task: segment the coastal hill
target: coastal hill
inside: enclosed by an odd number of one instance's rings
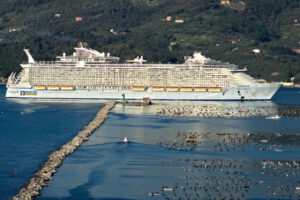
[[[175,63],[183,63],[183,56],[190,55],[195,51],[200,51],[208,57],[236,64],[242,67],[247,67],[250,74],[256,78],[263,78],[269,81],[290,81],[293,76],[296,82],[300,82],[300,1],[294,0],[249,0],[245,1],[233,0],[93,0],[86,1],[78,0],[67,1],[50,0],[10,0],[1,2],[0,13],[0,77],[7,77],[11,72],[20,70],[19,63],[27,61],[22,48],[29,48],[35,60],[51,60],[64,52],[71,54],[78,41],[86,41],[91,48],[110,53],[121,58],[121,62],[134,57],[143,55],[148,62]]]

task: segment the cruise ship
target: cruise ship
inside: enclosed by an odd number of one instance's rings
[[[227,63],[210,59],[196,51],[192,57],[185,57],[185,62],[181,64],[147,64],[143,57],[138,57],[125,63],[118,63],[120,58],[109,55],[111,54],[97,51],[88,47],[86,43],[80,43],[73,54],[68,56],[64,52],[61,56],[57,56],[57,61],[35,61],[28,49],[24,49],[28,58],[27,62],[21,64],[22,69],[18,74],[13,73],[8,77],[6,98],[31,98],[54,99],[76,99],[129,100],[141,100],[145,98],[152,100],[186,100],[190,101],[203,100],[270,100],[279,88],[281,84],[264,83],[260,83],[247,74],[247,69],[239,69],[237,65]]]

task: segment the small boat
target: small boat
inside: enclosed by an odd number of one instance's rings
[[[150,191],[149,196],[159,196],[159,193],[157,192],[151,192]]]
[[[276,148],[273,150],[276,152],[283,152],[284,150]]]
[[[276,115],[272,116],[266,117],[266,119],[277,119],[275,120],[282,118],[278,115]]]
[[[123,138],[123,143],[128,143],[128,138],[126,137]]]
[[[163,187],[162,190],[165,191],[173,191],[173,188]]]

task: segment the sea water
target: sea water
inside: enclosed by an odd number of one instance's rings
[[[300,186],[299,177],[300,179],[299,169],[295,166],[300,164],[300,120],[296,117],[291,117],[274,120],[259,117],[243,118],[168,117],[156,116],[157,106],[143,107],[132,107],[117,105],[103,125],[91,136],[89,141],[83,144],[75,153],[68,157],[55,175],[53,180],[38,199],[48,200],[53,199],[174,199],[180,198],[185,199],[218,199],[227,198],[267,199],[274,198],[278,199],[299,198],[296,187]],[[298,89],[285,88],[280,90],[272,102],[243,102],[241,104],[251,106],[266,106],[275,109],[288,105],[297,108],[300,104],[300,95]],[[180,137],[189,133],[207,135],[202,142],[195,145],[180,145]],[[223,133],[240,139],[245,135],[251,134],[260,136],[247,143],[234,144],[229,142],[223,142]],[[129,143],[122,143],[124,137],[129,138]],[[236,103],[223,103],[232,105]],[[241,103],[236,101],[237,106]],[[216,102],[205,102],[208,104]]]
[[[216,196],[216,200],[222,197],[230,198],[231,193],[236,194],[240,198],[255,199],[284,198],[288,199],[289,195],[296,199],[296,186],[300,186],[298,168],[288,168],[286,163],[300,163],[300,142],[296,140],[300,133],[300,118],[293,117],[276,120],[261,118],[217,118],[156,116],[156,106],[144,107],[130,107],[117,105],[103,125],[74,153],[67,158],[54,176],[54,180],[49,182],[49,186],[43,189],[41,195],[38,199],[143,199],[190,198],[203,199]],[[1,199],[7,199],[15,194],[41,166],[46,161],[47,156],[69,140],[85,125],[91,120],[102,104],[92,102],[86,103],[59,102],[16,101],[4,99],[5,88],[1,87],[0,118],[0,142],[2,147],[0,161],[0,187]],[[285,105],[300,106],[300,96],[299,89],[282,88],[270,103],[260,102],[276,108]],[[259,134],[263,137],[238,145],[222,141],[225,133],[238,138],[248,134]],[[191,133],[196,133],[204,136],[199,144],[195,145],[180,144],[180,137]],[[122,143],[123,137],[128,137],[129,143]]]
[[[79,130],[90,122],[97,112],[103,105],[102,103],[76,103],[61,101],[51,102],[43,102],[26,100],[21,101],[5,98],[5,85],[0,85],[0,172],[0,199],[8,199],[17,194],[18,190],[27,183],[34,173],[38,171],[43,163],[46,162],[48,155],[57,150],[64,144],[76,135]]]

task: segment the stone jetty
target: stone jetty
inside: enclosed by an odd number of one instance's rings
[[[208,104],[206,105],[164,105],[159,107],[156,111],[156,116],[169,117],[222,117],[229,118],[233,117],[238,118],[266,118],[275,116],[287,118],[285,117],[293,117],[295,118],[300,117],[300,107],[291,105],[287,106],[288,105],[258,106],[236,105],[235,106],[229,105],[218,105]]]
[[[43,187],[47,186],[48,182],[52,179],[51,177],[56,173],[56,169],[61,166],[65,158],[76,150],[83,142],[88,140],[88,138],[96,129],[102,125],[102,124],[108,117],[109,112],[115,107],[116,102],[108,102],[103,108],[99,110],[94,119],[86,126],[80,131],[78,133],[74,138],[65,144],[60,147],[61,148],[48,156],[47,162],[43,164],[40,170],[35,174],[33,176],[29,181],[26,186],[21,189],[15,197],[12,198],[15,200],[28,200],[35,199],[39,195]]]

